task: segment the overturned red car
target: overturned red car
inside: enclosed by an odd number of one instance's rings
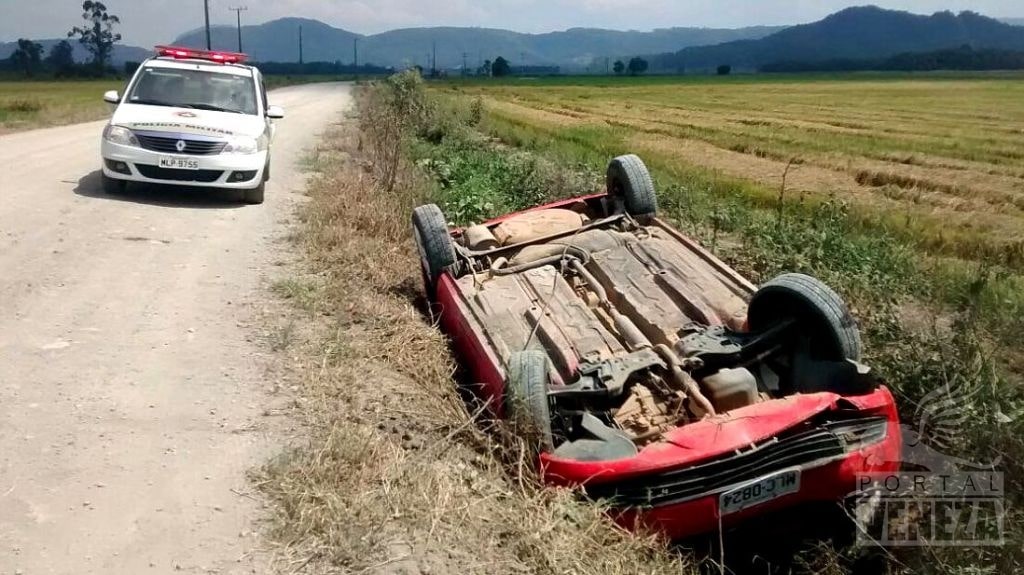
[[[440,208],[431,204],[415,209],[412,220],[428,293],[443,330],[450,336],[480,395],[499,417],[506,417],[536,445],[545,482],[581,487],[589,497],[607,501],[623,525],[643,524],[676,539],[715,531],[751,516],[813,502],[840,501],[855,491],[857,474],[895,470],[900,452],[899,426],[893,396],[860,361],[861,342],[857,326],[839,295],[816,279],[800,274],[785,274],[757,288],[702,247],[658,218],[654,186],[645,164],[632,154],[610,162],[605,193],[557,202],[463,229],[450,230]]]

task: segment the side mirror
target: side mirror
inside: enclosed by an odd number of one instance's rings
[[[269,106],[266,112],[266,116],[271,119],[282,119],[285,117],[285,113],[284,109],[278,106]]]
[[[116,90],[112,90],[106,92],[103,97],[104,101],[111,104],[117,104],[120,102],[120,98],[119,94]]]

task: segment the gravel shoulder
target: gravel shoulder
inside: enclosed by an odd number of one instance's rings
[[[265,377],[265,347],[254,327],[269,296],[266,288],[287,248],[280,240],[305,186],[304,158],[320,131],[352,103],[349,85],[317,84],[274,90],[270,100],[287,108],[274,149],[274,174],[264,206],[243,206],[230,194],[138,188],[115,198],[101,192],[98,168],[100,122],[0,136],[0,352],[0,573],[235,573],[262,572],[254,523],[261,513],[245,474],[268,457],[281,442],[264,415],[275,385]]]

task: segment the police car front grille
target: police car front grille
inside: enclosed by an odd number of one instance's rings
[[[164,137],[135,133],[141,147],[148,150],[167,153],[194,155],[213,155],[221,153],[226,145],[225,141],[187,139],[174,137]],[[176,149],[179,141],[185,142],[185,146],[183,150]]]
[[[170,181],[211,183],[216,181],[222,176],[224,172],[219,170],[186,170],[161,168],[157,166],[140,164],[136,164],[136,167],[141,174],[147,178]]]

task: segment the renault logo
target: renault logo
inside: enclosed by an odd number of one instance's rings
[[[187,143],[183,140],[178,140],[175,145],[176,150],[180,153],[180,152],[184,152],[187,146]]]

